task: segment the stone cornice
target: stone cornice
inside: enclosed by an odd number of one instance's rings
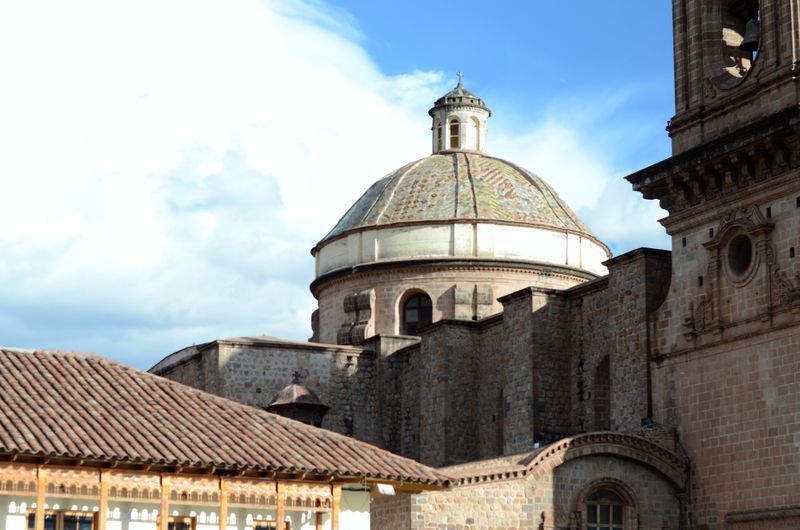
[[[378,231],[386,229],[404,228],[416,226],[430,226],[464,224],[472,225],[476,224],[510,226],[526,228],[534,228],[559,233],[564,233],[577,236],[590,241],[602,248],[610,255],[610,249],[592,234],[567,228],[563,228],[544,223],[535,223],[486,218],[455,218],[451,219],[438,219],[399,222],[361,226],[350,229],[320,241],[309,251],[314,257],[325,246],[331,243],[357,233],[374,230]],[[523,169],[507,161],[489,156],[482,152],[460,149],[443,151],[436,154],[468,153],[475,154],[500,161],[513,167],[522,174]]]
[[[310,285],[311,292],[316,296],[321,287],[339,283],[351,278],[355,275],[365,276],[375,274],[384,274],[389,271],[398,270],[405,272],[462,271],[481,271],[514,272],[526,274],[556,277],[569,280],[594,280],[597,276],[584,270],[570,267],[526,261],[477,258],[472,259],[462,258],[425,258],[419,259],[374,262],[335,270],[316,278]]]
[[[497,464],[493,467],[491,461],[471,472],[468,465],[441,469],[446,473],[454,476],[453,486],[466,486],[491,482],[516,479],[542,472],[549,472],[572,459],[600,455],[612,455],[636,461],[657,471],[670,480],[679,491],[684,489],[686,482],[687,461],[681,456],[645,438],[630,434],[604,431],[578,435],[560,440],[533,452],[520,455],[516,463],[509,462],[507,457],[497,459]]]
[[[276,337],[244,337],[224,339],[220,339],[194,346],[194,351],[180,350],[164,358],[147,371],[156,375],[162,375],[178,367],[189,363],[202,356],[204,351],[219,345],[239,347],[272,348],[277,347],[286,350],[310,351],[316,353],[335,353],[343,355],[359,356],[364,355],[374,355],[373,351],[353,346],[285,340]]]
[[[797,166],[799,162],[796,158],[800,141],[800,108],[791,107],[744,127],[732,133],[667,159],[626,177],[636,191],[640,191],[646,199],[658,199],[661,206],[674,215],[685,210],[696,209],[710,201],[725,196],[732,196],[760,182],[776,177]]]
[[[603,265],[609,268],[616,265],[626,263],[647,257],[657,257],[662,259],[671,260],[671,251],[669,250],[646,247],[641,247],[636,249],[635,249],[614,257],[604,262]]]
[[[563,296],[566,291],[554,289],[530,286],[508,294],[497,299],[502,303],[506,304],[519,299],[531,296],[535,294],[540,294],[548,296]]]
[[[712,120],[729,114],[731,107],[748,105],[753,103],[768,90],[776,89],[778,85],[794,83],[793,75],[797,72],[788,64],[783,68],[779,68],[771,72],[760,71],[758,76],[749,75],[746,81],[734,88],[726,90],[721,90],[715,87],[711,89],[715,96],[704,98],[703,104],[694,106],[690,109],[677,113],[669,122],[667,129],[671,137],[678,135],[705,120]],[[757,68],[762,68],[765,63],[759,62]]]

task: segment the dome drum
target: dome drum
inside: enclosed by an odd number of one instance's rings
[[[316,276],[320,277],[337,270],[346,269],[369,263],[425,258],[526,261],[572,268],[599,276],[608,273],[602,262],[609,258],[607,248],[591,236],[584,233],[566,230],[554,230],[549,227],[511,223],[455,221],[443,222],[409,223],[359,229],[328,242],[316,251]]]
[[[338,331],[347,323],[357,324],[359,320],[366,319],[363,326],[373,331],[361,339],[374,335],[388,336],[403,335],[401,305],[409,294],[423,292],[432,299],[432,322],[444,319],[465,320],[482,319],[501,312],[503,307],[498,298],[534,285],[544,289],[563,290],[596,277],[573,269],[507,260],[448,260],[423,259],[397,262],[389,261],[362,265],[354,269],[340,269],[317,279],[310,288],[319,303],[314,341],[326,343],[358,344],[359,341],[341,342]],[[348,313],[346,301],[353,293],[373,292],[370,306],[363,316]]]

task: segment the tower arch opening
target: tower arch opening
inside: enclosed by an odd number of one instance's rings
[[[745,78],[752,68],[758,56],[761,45],[761,9],[759,0],[718,0],[709,4],[708,21],[717,37],[708,41],[706,54],[713,80],[719,88],[726,89],[735,87]]]
[[[456,118],[451,118],[449,121],[449,148],[454,149],[460,149],[460,121]]]

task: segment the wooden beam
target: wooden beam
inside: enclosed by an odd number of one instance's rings
[[[220,487],[219,490],[220,499],[219,514],[219,530],[227,530],[228,508],[228,483],[224,478],[220,477],[219,482]]]
[[[169,477],[162,474],[161,477],[161,492],[160,507],[159,530],[168,530],[169,516],[169,498],[170,492],[169,481]]]
[[[316,530],[323,530],[323,513],[321,512],[317,512],[316,515]]]
[[[340,530],[339,523],[339,517],[341,500],[342,488],[341,484],[332,484],[332,499],[331,522],[331,530]]]
[[[276,517],[276,525],[278,530],[284,530],[285,526],[285,510],[284,506],[285,498],[285,486],[286,485],[279,481],[277,483],[277,494]]]
[[[108,509],[108,502],[110,483],[110,472],[106,470],[101,470],[100,475],[100,488],[99,511],[97,521],[97,528],[100,530],[106,530],[107,515]]]
[[[46,470],[41,467],[43,466],[37,466],[37,489],[35,519],[35,530],[44,530],[45,518],[45,499],[47,480],[46,474],[47,474]]]

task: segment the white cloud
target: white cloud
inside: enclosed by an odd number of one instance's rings
[[[669,240],[658,219],[667,216],[656,201],[645,201],[623,177],[638,168],[635,162],[633,167],[621,167],[626,154],[629,158],[633,147],[651,141],[642,132],[643,126],[637,118],[623,117],[621,111],[636,96],[637,90],[630,89],[626,91],[618,90],[607,96],[595,94],[593,99],[584,101],[567,98],[559,100],[544,112],[541,122],[509,125],[498,131],[494,131],[490,146],[498,154],[531,170],[550,184],[602,241],[617,254],[643,246],[668,248]],[[647,154],[652,157],[652,148]]]
[[[0,6],[0,58],[4,79],[0,94],[1,183],[3,200],[0,215],[0,343],[101,351],[143,365],[184,344],[232,335],[263,333],[306,338],[313,301],[307,289],[314,266],[308,251],[371,180],[427,150],[425,105],[442,89],[438,73],[414,72],[393,79],[382,74],[356,42],[359,32],[345,14],[317,2],[109,2],[19,2]]]
[[[97,351],[145,367],[173,349],[215,338],[260,333],[306,339],[314,302],[307,289],[314,263],[308,252],[371,182],[407,161],[429,154],[427,107],[451,84],[435,72],[411,72],[394,77],[383,74],[360,45],[361,33],[347,14],[321,2],[191,1],[121,3],[104,0],[6,2],[0,6],[0,146],[0,344]],[[592,213],[599,200],[608,198],[611,169],[602,153],[586,150],[587,139],[555,119],[540,128],[527,129],[515,139],[499,130],[489,147],[505,145],[510,157],[552,181],[574,208]]]

